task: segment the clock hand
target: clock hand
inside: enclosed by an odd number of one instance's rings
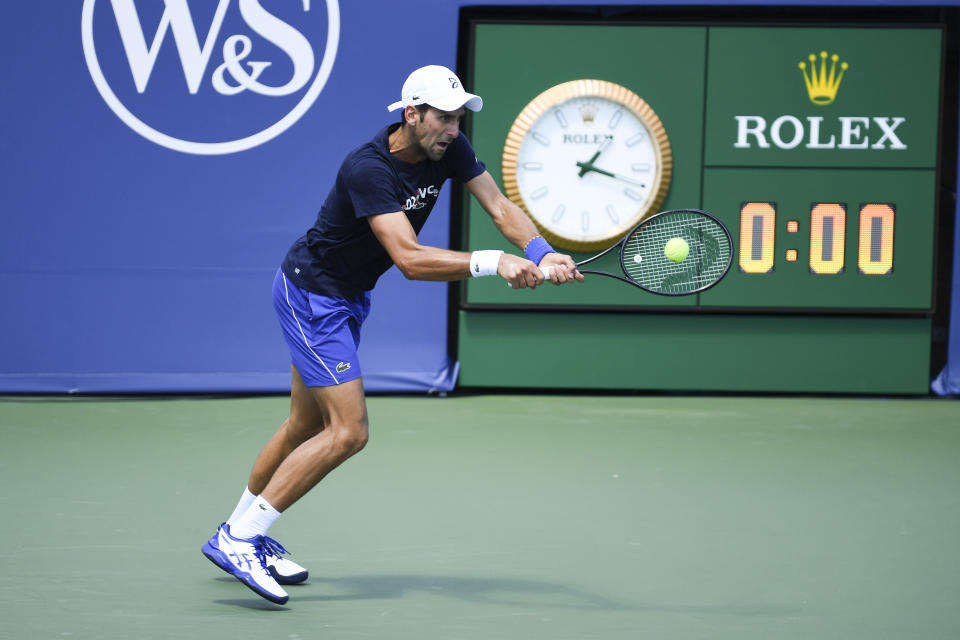
[[[578,173],[578,177],[582,177],[589,171],[594,170],[592,163],[597,159],[601,152],[599,149],[597,152],[595,152],[589,161],[585,163],[581,162],[577,162],[577,166],[582,167]]]
[[[578,177],[583,177],[588,171],[593,170],[593,164],[600,155],[607,147],[611,142],[613,138],[606,138],[601,143],[598,149],[586,163],[581,163],[579,162],[576,164],[582,168],[578,173]]]
[[[642,187],[646,187],[646,184],[623,175],[601,169],[590,163],[577,162],[577,166],[581,167],[580,176],[582,177],[586,172],[593,171],[609,177],[633,184]]]

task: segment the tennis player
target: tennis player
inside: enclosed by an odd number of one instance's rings
[[[480,111],[483,99],[465,91],[457,75],[445,67],[430,65],[413,71],[402,86],[402,99],[388,106],[388,111],[402,110],[401,122],[386,127],[346,157],[313,226],[292,245],[276,275],[273,287],[274,304],[292,359],[291,413],[257,456],[246,487],[233,513],[201,550],[214,563],[269,601],[283,605],[289,598],[282,585],[305,581],[309,571],[284,556],[285,548],[265,534],[276,519],[338,465],[362,449],[368,440],[368,419],[357,350],[362,325],[370,310],[371,292],[380,276],[394,263],[409,280],[448,281],[498,275],[515,288],[535,288],[544,281],[539,267],[553,266],[555,285],[584,280],[570,256],[555,253],[521,209],[504,196],[459,129],[466,110]],[[416,238],[435,204],[441,187],[449,177],[464,183],[505,238],[524,252],[524,258],[497,250],[462,252],[421,245]]]

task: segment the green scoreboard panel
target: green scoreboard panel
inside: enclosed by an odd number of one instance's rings
[[[737,266],[729,281],[702,302],[707,306],[927,311],[932,307],[942,35],[939,29],[858,28],[854,29],[710,28],[702,176],[704,208],[715,208],[739,237]]]
[[[654,109],[666,129],[674,162],[670,186],[662,209],[701,207],[725,221],[734,238],[734,264],[725,279],[708,291],[689,297],[658,297],[596,275],[580,286],[513,291],[494,278],[471,280],[461,287],[459,338],[463,385],[496,385],[497,376],[485,363],[503,342],[504,355],[525,340],[524,324],[544,325],[574,311],[578,320],[552,332],[568,355],[583,361],[631,348],[628,342],[577,354],[575,325],[587,331],[599,321],[645,332],[686,325],[692,334],[710,330],[710,314],[721,314],[733,335],[717,335],[725,350],[743,331],[804,336],[801,330],[831,315],[831,332],[819,332],[772,351],[793,373],[781,384],[767,369],[719,384],[711,378],[663,385],[664,371],[637,376],[636,371],[589,375],[592,386],[638,388],[726,388],[767,390],[925,392],[928,384],[930,315],[933,309],[945,31],[943,25],[880,26],[861,22],[828,26],[779,24],[542,24],[479,20],[471,24],[467,65],[470,89],[485,97],[484,110],[472,117],[469,134],[479,156],[499,182],[505,138],[518,113],[541,92],[566,81],[593,78],[615,82],[632,90]],[[864,358],[842,350],[847,361],[825,375],[809,370],[811,383],[803,386],[805,357],[822,350],[821,358],[833,358],[856,330],[876,331],[877,346],[909,335],[916,354],[901,348],[889,368],[905,376],[899,383],[863,386],[865,361],[877,368],[876,353]],[[470,250],[496,248],[511,250],[475,201],[465,202],[461,246]],[[668,360],[672,343],[652,346],[644,340],[642,349],[661,348]],[[705,316],[699,324],[679,319],[690,314]],[[498,323],[512,325],[497,334],[487,330]],[[598,268],[616,271],[615,257]],[[674,346],[687,338],[673,333]]]

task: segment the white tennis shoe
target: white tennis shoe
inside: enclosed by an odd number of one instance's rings
[[[288,552],[278,541],[264,535],[266,555],[266,562],[267,570],[279,584],[298,584],[304,582],[309,576],[308,570],[291,559],[282,556]],[[215,545],[219,534],[219,530],[213,535],[207,544],[211,546]],[[223,570],[232,573],[229,568],[222,566],[218,561],[214,560]]]
[[[203,545],[202,550],[204,555],[220,568],[233,575],[257,594],[276,604],[285,604],[289,596],[266,567],[268,555],[278,556],[286,551],[272,539],[260,535],[250,539],[238,539],[230,535],[229,525],[222,524],[215,535]]]

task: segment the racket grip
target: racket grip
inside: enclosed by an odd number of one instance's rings
[[[554,268],[553,266],[548,266],[543,269],[541,269],[541,273],[545,280],[548,281],[552,279],[553,272]],[[508,287],[513,288],[512,284],[508,283]]]

